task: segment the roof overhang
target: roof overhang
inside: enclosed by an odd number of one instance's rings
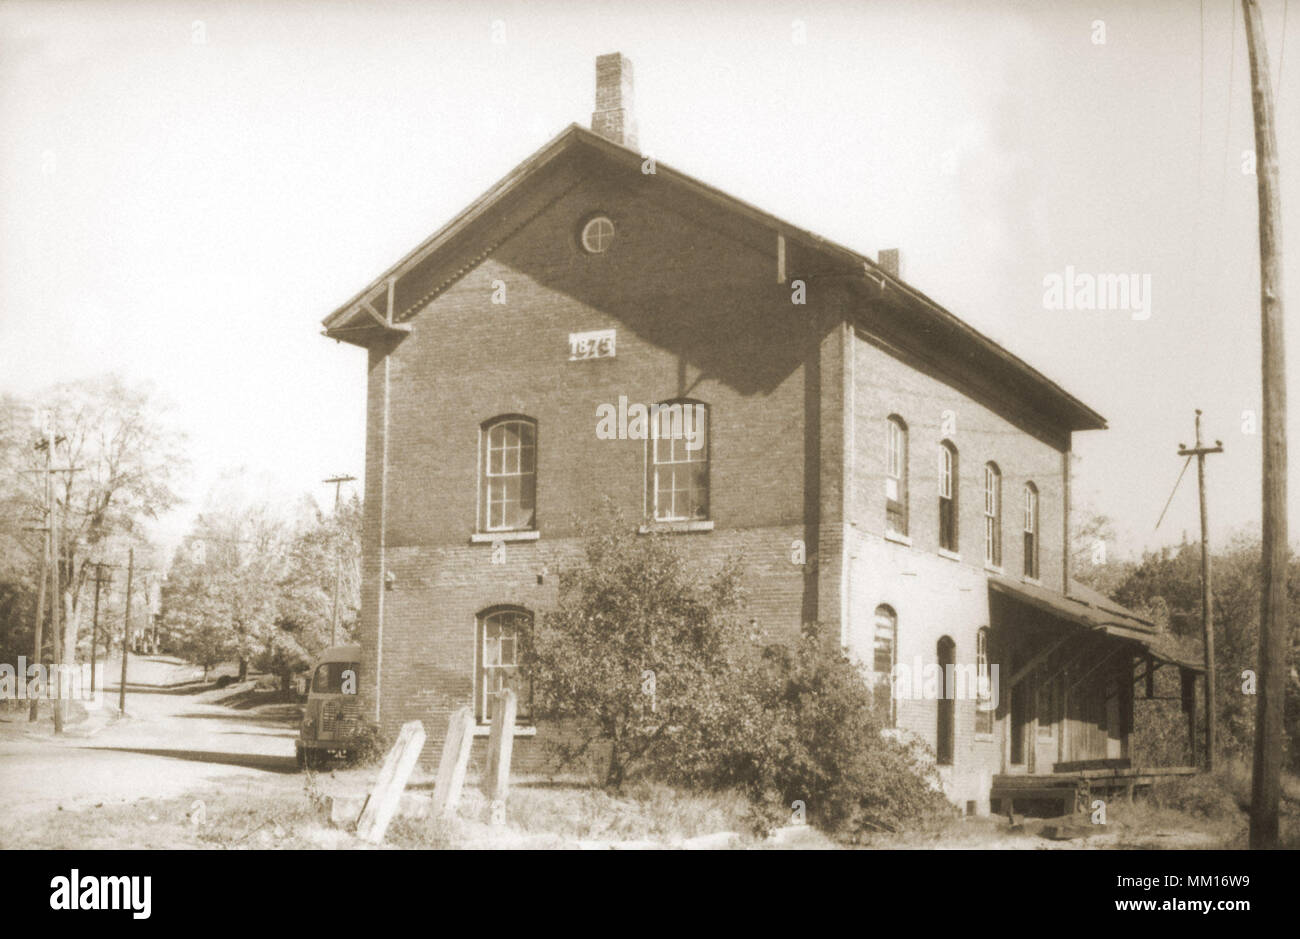
[[[674,185],[772,231],[774,249],[779,238],[813,251],[830,263],[830,269],[865,285],[876,295],[904,305],[909,313],[976,351],[979,359],[1064,420],[1072,430],[1105,429],[1106,419],[1009,351],[865,255],[781,219],[700,180],[655,160],[654,175],[659,182]],[[325,336],[364,345],[378,336],[388,336],[419,309],[392,307],[393,285],[410,272],[451,247],[458,237],[507,201],[524,184],[573,150],[591,154],[641,175],[646,156],[573,123],[511,171],[465,209],[324,319]],[[362,318],[367,303],[376,308],[384,298],[389,304],[378,330]],[[476,259],[491,251],[491,244]]]
[[[1194,671],[1204,671],[1204,666],[1172,649],[1153,623],[1109,601],[1098,603],[1098,594],[1087,599],[1059,593],[1042,586],[1023,582],[1002,576],[990,575],[987,581],[990,591],[1075,625],[1083,627],[1095,635],[1101,635],[1138,645],[1153,658]]]

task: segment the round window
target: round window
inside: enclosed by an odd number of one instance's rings
[[[614,238],[614,226],[611,220],[604,216],[596,216],[587,221],[582,229],[581,240],[583,248],[589,253],[597,254],[605,252]]]

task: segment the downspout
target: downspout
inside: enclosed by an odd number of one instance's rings
[[[847,317],[842,324],[842,387],[841,412],[845,425],[842,435],[844,449],[841,494],[842,507],[841,514],[842,535],[841,558],[841,578],[840,643],[842,649],[849,645],[850,581],[852,572],[849,555],[851,543],[850,505],[853,488],[853,471],[855,459],[854,380],[854,325]]]
[[[1072,438],[1072,434],[1067,437],[1067,445],[1062,454],[1063,488],[1063,513],[1062,594],[1068,596],[1070,592],[1070,556],[1071,546],[1070,527],[1071,511],[1070,498]]]

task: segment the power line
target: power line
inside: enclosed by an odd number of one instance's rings
[[[1167,501],[1159,517],[1155,526],[1157,531],[1169,507],[1181,481],[1191,461],[1191,456],[1188,456],[1182,469],[1179,474]]]

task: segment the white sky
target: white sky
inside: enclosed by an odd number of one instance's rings
[[[319,320],[570,122],[590,122],[596,54],[620,50],[635,62],[637,117],[643,151],[793,222],[865,252],[900,246],[906,279],[1033,364],[1110,419],[1111,430],[1077,435],[1077,498],[1117,519],[1123,552],[1197,536],[1194,474],[1189,472],[1159,533],[1151,530],[1182,463],[1173,451],[1191,438],[1193,407],[1205,409],[1207,437],[1223,439],[1227,452],[1210,460],[1210,511],[1214,540],[1259,524],[1260,437],[1241,433],[1241,411],[1259,408],[1259,315],[1255,177],[1241,173],[1242,152],[1254,149],[1241,7],[1231,0],[1205,0],[1203,102],[1199,2],[558,3],[90,2],[0,4],[0,388],[19,392],[112,369],[156,384],[190,434],[196,472],[185,494],[193,501],[164,526],[178,534],[224,468],[243,465],[329,503],[325,475],[362,472],[365,355],[319,337]],[[1287,21],[1291,63],[1281,52],[1283,4],[1263,2],[1273,77],[1283,63],[1279,108],[1292,437],[1300,440],[1300,190],[1300,9]],[[1044,310],[1043,278],[1070,265],[1080,272],[1150,274],[1153,314]],[[1300,531],[1300,483],[1290,487],[1293,536]],[[1094,20],[1105,21],[1105,45],[1093,44]],[[505,43],[493,43],[493,21],[504,23]]]

